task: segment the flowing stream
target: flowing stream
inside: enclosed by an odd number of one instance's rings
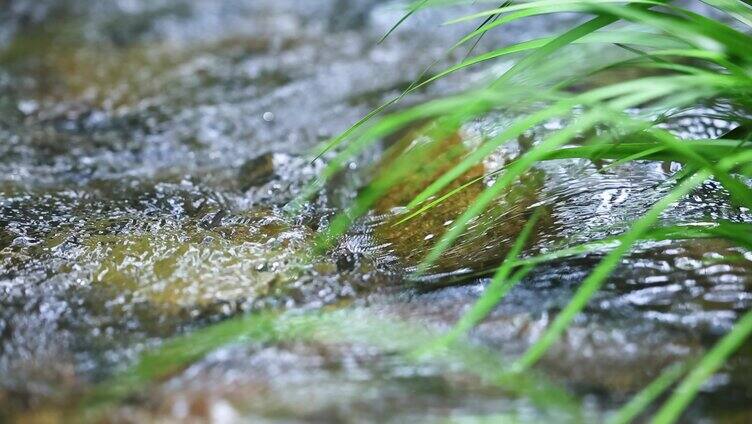
[[[542,378],[577,399],[578,412],[551,412],[545,403],[484,379],[485,365],[458,367],[458,362],[415,361],[391,344],[400,335],[417,340],[448,329],[472,305],[489,281],[481,272],[502,259],[534,206],[546,211],[533,239],[536,251],[616,235],[669,188],[675,164],[643,162],[609,168],[584,160],[551,161],[535,168],[489,210],[485,226],[475,226],[438,262],[426,282],[409,282],[406,275],[476,191],[472,189],[413,224],[389,226],[390,215],[408,193],[395,192],[326,254],[316,254],[311,247],[318,231],[356,196],[385,145],[368,149],[294,217],[283,209],[324,166],[309,159],[313,149],[404,89],[470,27],[439,25],[452,14],[440,9],[417,15],[383,43],[377,41],[403,13],[394,3],[375,0],[0,0],[0,421],[44,423],[73,421],[118,422],[430,422],[491,417],[532,421],[600,421],[671,365],[702,356],[752,303],[752,253],[715,239],[644,243],[627,258],[538,367]],[[591,254],[540,265],[470,335],[469,343],[496,364],[523,352],[542,332],[603,254]],[[320,323],[321,337],[276,336],[244,339],[219,346],[124,396],[89,409],[84,401],[167,341],[263,310],[293,317],[334,314],[336,325]],[[752,344],[748,343],[704,387],[688,414],[695,422],[752,422]],[[663,215],[664,223],[752,222],[752,212],[732,205],[720,185],[711,180]],[[482,41],[479,48],[545,35],[578,19],[567,16],[512,27]],[[483,68],[450,77],[404,99],[404,106],[455,92],[483,78]],[[503,129],[504,118],[491,116],[467,125],[452,143],[463,145]],[[523,142],[510,144],[472,172],[481,176],[518,155]],[[679,130],[719,134],[729,124],[686,118]],[[402,329],[391,337],[386,321]]]

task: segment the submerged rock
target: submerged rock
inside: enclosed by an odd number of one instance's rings
[[[413,269],[436,244],[455,222],[486,188],[495,181],[495,177],[486,175],[488,171],[483,163],[475,165],[425,203],[449,194],[447,198],[414,217],[403,220],[411,211],[401,208],[409,203],[436,179],[459,163],[468,151],[461,136],[453,134],[437,141],[432,141],[431,136],[410,134],[393,146],[381,165],[381,172],[394,172],[389,163],[394,162],[408,149],[415,149],[415,143],[425,143],[428,147],[412,160],[421,162],[410,171],[405,180],[398,181],[376,204],[376,211],[382,213],[373,235],[385,248],[388,254],[394,255],[399,262]],[[473,220],[453,245],[446,250],[435,264],[427,270],[428,279],[436,279],[442,276],[461,279],[463,274],[485,271],[500,263],[536,207],[546,207],[540,200],[545,174],[539,171],[533,171],[523,175],[518,182],[503,191],[480,216]],[[555,234],[550,217],[550,211],[545,211],[527,245],[533,246],[548,234]]]
[[[274,154],[268,153],[249,160],[242,165],[238,173],[238,177],[241,190],[245,191],[252,187],[260,186],[272,180],[275,176],[275,167]]]

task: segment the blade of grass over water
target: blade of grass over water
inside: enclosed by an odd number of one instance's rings
[[[748,208],[752,208],[752,189],[742,182],[725,171],[718,168],[715,164],[710,162],[707,158],[706,153],[699,153],[684,142],[678,140],[667,132],[655,129],[651,131],[651,135],[659,139],[665,145],[673,151],[691,161],[696,165],[709,169],[713,174],[732,195],[732,200]],[[738,142],[731,153],[738,150]]]
[[[418,195],[406,206],[409,210],[436,194],[442,189],[504,144],[516,138],[531,128],[553,118],[569,114],[574,107],[597,105],[610,98],[616,98],[606,107],[614,111],[635,106],[643,102],[654,100],[675,91],[707,84],[713,76],[679,76],[648,78],[616,84],[587,92],[577,96],[562,99],[550,106],[515,121],[507,128],[492,139],[484,141],[482,145],[450,170],[444,173]],[[697,91],[673,106],[678,107],[702,96],[703,92]],[[616,120],[605,121],[606,116],[590,118],[593,123],[582,130],[590,128],[600,117],[606,123]],[[541,149],[549,151],[555,148],[537,146],[536,151]],[[572,137],[559,141],[558,145],[564,145]],[[621,117],[622,122],[627,118]]]
[[[721,11],[725,12],[747,26],[752,27],[752,5],[746,3],[742,0],[702,0],[703,2],[712,6]]]
[[[699,391],[701,387],[726,361],[752,334],[752,311],[749,311],[737,322],[733,329],[718,342],[698,363],[681,383],[670,397],[652,419],[651,424],[671,424],[677,422],[683,412],[689,405]]]
[[[541,215],[541,209],[537,209],[528,220],[493,277],[481,296],[467,313],[465,313],[455,326],[437,343],[436,348],[442,348],[453,343],[484,319],[512,288],[524,278],[531,270],[533,266],[523,266],[516,274],[512,275],[514,261],[521,253]]]
[[[382,43],[385,40],[400,26],[415,13],[425,6],[430,0],[420,0],[418,3],[410,7],[406,13],[387,31],[378,42],[378,44]]]
[[[438,76],[431,77],[428,81],[421,82],[422,77],[434,66],[430,66],[407,89],[398,96],[375,109],[344,132],[331,140],[315,155],[317,159],[327,151],[338,145],[353,134],[363,125],[377,115],[396,103],[409,93],[418,89],[425,85],[462,68],[511,53],[522,51],[511,46],[494,53],[488,53],[475,58],[464,61],[460,64],[441,72]],[[586,23],[576,31],[546,40],[545,44],[535,49],[535,53],[539,59],[552,53],[571,42],[578,42],[583,36],[594,35],[594,31],[598,29],[596,24]],[[540,9],[527,10],[511,19],[507,17],[493,20],[494,27],[504,25],[514,20],[538,15],[547,12],[555,13],[569,10],[560,10],[561,4],[543,1],[539,4],[554,7],[554,10],[544,8]],[[407,14],[383,37],[385,38],[389,35],[410,16],[420,9],[428,5],[427,0],[422,0],[411,6]],[[459,42],[447,51],[451,52],[461,45],[472,39],[482,36],[487,29],[481,28],[469,34]],[[516,10],[523,5],[505,5],[496,9],[496,14],[502,13],[499,11]],[[661,4],[663,2],[643,1],[646,6]],[[521,43],[521,46],[531,46],[532,40]],[[537,59],[532,58],[525,59],[532,64]],[[525,10],[530,9],[534,1],[529,5],[524,5]],[[505,75],[510,76],[514,72],[511,68]],[[589,2],[572,2],[586,4]]]
[[[721,222],[700,222],[673,226],[652,228],[642,236],[642,241],[661,241],[699,239],[725,239],[741,247],[752,250],[752,224],[719,221]],[[613,236],[604,239],[554,250],[549,252],[514,260],[513,265],[517,267],[535,266],[549,262],[553,262],[586,255],[604,255],[609,251],[620,244],[620,236]],[[463,275],[463,280],[476,277],[482,277],[494,272],[494,269],[480,269],[473,273]]]
[[[363,309],[347,309],[337,311],[313,313],[290,313],[260,312],[222,322],[174,339],[158,349],[144,354],[134,366],[93,390],[83,401],[86,409],[94,411],[139,392],[147,391],[152,385],[173,376],[210,352],[230,344],[273,343],[296,341],[322,343],[366,345],[382,350],[390,356],[396,355],[408,364],[428,364],[451,367],[452,372],[462,371],[480,378],[488,385],[500,387],[512,394],[523,396],[543,410],[555,410],[564,416],[573,417],[572,422],[579,422],[581,414],[579,403],[561,388],[533,373],[511,379],[505,373],[504,362],[494,353],[483,348],[466,345],[454,345],[434,355],[414,356],[415,349],[433,342],[438,336],[425,328],[396,319],[386,318]]]
[[[272,339],[273,331],[277,324],[278,314],[272,313],[262,313],[225,321],[170,341],[158,349],[144,353],[136,364],[114,378],[99,385],[82,401],[84,407],[91,408],[119,400],[143,388],[149,383],[163,379],[175,374],[189,364],[201,358],[211,351],[223,346],[245,340],[268,341]]]
[[[502,191],[513,183],[520,175],[546,156],[547,152],[560,148],[578,134],[589,130],[598,123],[605,122],[615,122],[612,110],[620,110],[664,94],[668,87],[663,86],[652,91],[641,91],[633,95],[628,95],[612,100],[606,106],[590,112],[580,117],[573,123],[552,135],[508,166],[504,173],[498,178],[494,184],[484,190],[433,247],[418,268],[417,274],[425,272],[456,239],[460,237],[469,222],[480,214]],[[481,158],[475,158],[472,153],[459,166],[465,166],[469,169],[468,163],[477,162]],[[501,140],[506,139],[507,135],[505,131],[496,139]],[[433,187],[429,186],[424,193]],[[476,152],[486,147],[485,145]],[[450,174],[453,170],[443,175]]]
[[[518,371],[524,371],[534,365],[558,339],[574,318],[585,306],[593,295],[598,291],[610,274],[616,267],[622,258],[640,238],[644,236],[658,220],[663,211],[682,198],[704,181],[713,175],[709,170],[701,170],[686,179],[678,186],[656,203],[645,213],[633,223],[629,231],[619,238],[619,245],[612,250],[584,280],[568,305],[559,313],[554,321],[538,341],[533,344],[514,365],[513,370]],[[749,161],[752,156],[752,151],[749,151],[724,159],[719,165],[722,170],[731,169],[740,161]]]
[[[464,57],[465,61],[469,57],[476,48],[484,36],[485,34],[484,32],[477,37],[473,43],[473,45],[469,47]],[[490,22],[493,22],[499,18],[500,14],[490,16],[480,24],[476,30],[482,27]],[[512,1],[506,1],[499,6],[499,8],[503,8],[508,7],[512,5]]]
[[[495,83],[503,83],[509,80],[520,72],[538,63],[564,47],[585,36],[593,33],[617,21],[618,18],[610,16],[598,16],[593,19],[573,28],[558,36],[545,45],[535,51],[530,55],[524,58],[516,63],[498,79]],[[642,8],[651,7],[659,2],[650,2],[650,4],[637,4],[638,2],[631,2],[627,7]],[[507,22],[502,18],[486,26],[486,27],[499,26]],[[482,16],[480,13],[466,18],[470,19]],[[482,31],[484,32],[491,28],[482,28],[475,32]],[[493,13],[503,13],[505,10],[498,10]],[[541,12],[531,13],[538,14]]]
[[[738,140],[690,140],[682,142],[682,150],[686,150],[686,157],[677,157],[676,153],[671,151],[671,147],[662,142],[609,142],[598,145],[568,146],[548,153],[545,160],[553,160],[577,158],[600,159],[614,159],[619,161],[615,165],[635,160],[651,160],[656,161],[673,160],[679,162],[686,162],[699,160],[698,156],[702,155],[702,162],[715,162],[738,151]],[[651,136],[646,133],[639,133],[646,138]]]
[[[528,40],[475,56],[466,58],[461,62],[442,71],[426,79],[420,78],[396,99],[387,104],[376,109],[364,117],[364,121],[370,119],[376,114],[382,111],[384,107],[390,106],[406,95],[411,93],[460,70],[465,69],[484,62],[504,58],[516,54],[535,50],[545,46],[556,39],[553,37],[544,37],[536,39]],[[687,49],[670,49],[665,47],[681,45],[682,43],[675,39],[662,37],[657,34],[617,31],[595,32],[571,42],[576,44],[614,43],[618,42],[663,49],[664,54],[680,55],[683,51],[687,54],[694,52],[696,56],[701,56],[698,52]],[[719,56],[701,55],[705,58],[713,58],[720,60]]]
[[[383,196],[388,190],[406,178],[422,164],[421,159],[428,146],[423,149],[418,148],[400,156],[390,166],[369,184],[357,198],[352,206],[343,212],[336,215],[325,232],[321,233],[317,243],[320,250],[326,250],[330,244],[345,232],[355,220],[365,214],[377,200]],[[461,120],[459,117],[446,117],[437,121],[435,127],[427,134],[434,140],[442,140],[456,130]]]
[[[345,168],[345,164],[370,145],[378,141],[381,137],[385,137],[402,129],[412,123],[428,119],[454,115],[467,117],[487,111],[503,98],[508,101],[521,100],[524,91],[511,89],[502,93],[485,90],[472,91],[458,96],[438,100],[416,106],[396,114],[387,116],[365,130],[349,143],[345,149],[333,158],[312,182],[308,184],[296,198],[286,206],[286,210],[293,212],[299,210],[303,203],[315,195],[325,184],[332,177]]]
[[[327,142],[318,151],[315,155],[314,161],[320,159],[324,154],[343,142],[349,137],[355,134],[359,129],[373,118],[401,100],[406,96],[428,84],[424,78],[438,62],[438,58],[424,70],[418,77],[414,79],[410,86],[396,97],[388,101],[370,112],[342,133],[333,138]],[[420,0],[410,7],[408,11],[378,42],[380,44],[387,38],[403,23],[411,16],[418,11],[426,6],[431,0]],[[447,56],[459,47],[458,43],[447,51],[443,56]],[[432,77],[430,81],[436,80],[438,78]],[[469,49],[468,55],[473,50]],[[445,71],[443,75],[450,73]]]
[[[551,137],[542,143],[540,148],[531,151],[516,161],[498,178],[494,184],[483,191],[460,217],[456,219],[451,228],[441,238],[431,250],[418,267],[417,274],[421,274],[426,271],[455,240],[461,236],[469,222],[481,213],[503,190],[514,182],[523,172],[531,167],[542,156],[546,148],[555,148],[567,142],[579,132],[588,129],[604,116],[599,112],[592,112],[590,115],[580,120],[579,124],[574,124]]]
[[[681,364],[674,364],[666,369],[662,374],[636,395],[626,404],[607,419],[606,424],[627,424],[631,423],[640,415],[659,397],[674,384],[679,380],[686,370],[688,366]]]
[[[579,158],[584,159],[617,159],[612,163],[607,165],[599,172],[604,172],[609,169],[632,161],[641,160],[672,161],[681,162],[686,159],[677,156],[669,151],[669,147],[659,143],[635,142],[624,143],[620,142],[604,142],[600,145],[568,146],[549,152],[542,160],[555,160]],[[712,161],[716,161],[737,151],[739,142],[734,140],[693,140],[683,142],[687,147]],[[400,225],[422,214],[472,185],[486,178],[495,176],[505,171],[503,169],[472,180],[456,188],[408,213],[393,225]],[[750,175],[742,171],[743,175]]]
[[[514,371],[520,372],[530,368],[538,361],[559,338],[577,314],[584,308],[591,298],[600,288],[611,273],[619,263],[621,259],[646,232],[656,223],[663,211],[682,198],[712,175],[709,171],[700,171],[685,181],[664,197],[633,223],[629,231],[620,237],[620,244],[611,251],[598,265],[581,284],[572,299],[567,305],[556,317],[551,325],[544,333],[513,366]]]

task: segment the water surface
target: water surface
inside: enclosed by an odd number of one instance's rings
[[[401,352],[451,326],[482,292],[489,279],[472,275],[499,262],[535,206],[546,209],[528,253],[615,235],[669,189],[676,164],[642,163],[599,170],[602,164],[576,160],[547,162],[533,170],[487,212],[484,226],[473,226],[418,286],[406,278],[409,271],[489,178],[418,221],[397,227],[387,225],[411,193],[394,192],[325,255],[310,247],[317,233],[362,187],[382,148],[375,145],[293,217],[283,209],[323,167],[307,155],[319,143],[339,133],[376,106],[398,94],[466,29],[437,26],[450,12],[434,11],[417,17],[383,44],[376,43],[401,14],[393,4],[373,0],[125,1],[5,1],[0,18],[0,420],[38,422],[74,420],[143,421],[395,422],[490,417],[537,421],[598,421],[668,367],[701,355],[752,305],[752,254],[720,240],[670,241],[640,245],[624,262],[541,364],[542,379],[576,399],[577,411],[537,400],[488,378],[464,361],[416,361]],[[278,329],[275,337],[246,340],[219,348],[96,410],[82,409],[79,403],[166,341],[248,313],[271,310],[297,316],[337,313],[338,330],[328,321],[314,325],[316,337],[300,337]],[[488,367],[519,354],[539,336],[601,256],[592,254],[540,266],[521,283],[469,337]],[[752,345],[748,344],[706,385],[687,416],[689,422],[744,422],[752,420]],[[719,184],[709,181],[663,215],[664,223],[752,222],[750,211],[733,206]],[[482,42],[479,48],[547,33],[577,17],[518,26]],[[483,77],[479,70],[440,82],[404,100],[406,105],[456,91]],[[508,120],[491,116],[467,125],[452,143],[459,147],[499,131]],[[515,157],[525,143],[509,144],[465,177],[483,176]],[[676,131],[722,131],[726,123],[685,121]],[[406,333],[413,334],[401,346],[379,341],[379,335]]]

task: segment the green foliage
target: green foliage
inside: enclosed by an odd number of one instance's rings
[[[451,331],[447,333],[435,347],[441,348],[454,343],[457,339],[484,319],[509,291],[516,284],[522,280],[531,270],[532,266],[528,265],[521,267],[517,272],[513,273],[516,258],[520,255],[532,231],[540,216],[540,208],[528,221],[507,255],[502,265],[498,267],[491,281],[483,294],[470,311],[465,314]]]
[[[607,424],[627,424],[631,422],[636,418],[653,402],[681,377],[685,371],[685,367],[679,364],[676,364],[669,367],[657,378],[613,415],[608,419]]]
[[[703,383],[715,373],[724,363],[731,354],[739,348],[742,344],[752,333],[752,311],[745,314],[736,325],[697,365],[687,376],[676,389],[670,398],[657,413],[653,419],[653,424],[666,424],[675,422],[679,419],[681,414],[691,402],[698,392]]]
[[[549,135],[497,173],[495,182],[483,191],[430,250],[417,270],[424,273],[447,250],[505,189],[516,183],[521,175],[542,160],[577,158],[615,160],[609,167],[637,160],[675,161],[685,165],[676,186],[632,224],[622,236],[534,258],[516,259],[527,236],[527,227],[495,274],[488,289],[468,315],[439,344],[446,346],[484,317],[509,288],[538,262],[607,247],[610,251],[584,281],[567,307],[562,310],[542,337],[514,364],[513,371],[522,372],[536,364],[605,281],[624,255],[639,241],[646,238],[720,237],[750,248],[749,224],[716,223],[706,228],[654,228],[663,212],[709,178],[715,178],[728,190],[734,203],[752,208],[752,190],[742,178],[751,176],[749,131],[737,131],[743,138],[719,140],[681,139],[659,126],[678,112],[715,101],[729,103],[734,111],[720,118],[749,125],[744,115],[749,109],[752,90],[752,8],[746,2],[730,0],[706,1],[712,7],[746,27],[742,31],[720,19],[706,17],[666,1],[566,0],[517,1],[453,20],[449,24],[485,18],[482,24],[452,47],[450,52],[514,21],[565,12],[590,14],[593,18],[556,36],[528,40],[474,56],[411,85],[405,93],[375,111],[325,147],[324,151],[349,143],[330,166],[333,173],[348,156],[385,135],[405,127],[418,117],[445,120],[452,131],[468,119],[497,109],[518,117],[499,134],[478,146],[414,197],[400,223],[415,219],[468,187],[473,181],[447,191],[448,186],[494,152],[523,133],[554,118],[565,119],[570,124]],[[374,118],[406,95],[452,73],[491,61],[508,59],[524,54],[510,68],[498,75],[485,87],[395,112],[371,122]],[[745,318],[700,364],[708,364],[703,371],[693,372],[656,418],[657,422],[674,422],[691,400],[699,386],[746,337]],[[678,371],[672,371],[649,387],[616,418],[616,422],[625,422],[636,416],[678,377]],[[625,57],[606,63],[596,60],[583,66],[571,52],[579,46],[610,42],[622,49]],[[352,221],[366,212],[376,197],[391,186],[376,179],[374,197],[358,203],[339,217],[326,236],[331,240],[338,238]],[[643,75],[578,92],[577,87],[588,86],[588,77],[623,67],[643,68]],[[423,0],[412,5],[406,18],[425,7],[448,6],[464,2],[447,0]],[[397,163],[384,175],[396,175],[402,167]],[[573,69],[581,70],[575,74],[551,71]],[[606,127],[610,131],[597,133],[596,129]],[[625,113],[637,109],[642,113]]]
[[[480,347],[460,344],[438,351],[418,351],[436,340],[437,334],[423,327],[394,320],[376,317],[366,310],[354,309],[319,313],[286,313],[262,312],[228,320],[172,340],[158,349],[143,355],[137,363],[113,379],[102,384],[83,400],[84,412],[95,417],[114,402],[121,401],[148,388],[150,383],[167,379],[213,350],[226,345],[242,343],[270,343],[284,341],[363,344],[375,348],[389,356],[398,355],[403,362],[410,365],[431,364],[454,372],[461,371],[475,376],[488,386],[501,388],[510,395],[524,397],[545,410],[555,412],[558,418],[569,417],[563,422],[580,422],[582,415],[579,403],[563,389],[535,374],[510,375],[504,365],[505,361],[495,353]]]

